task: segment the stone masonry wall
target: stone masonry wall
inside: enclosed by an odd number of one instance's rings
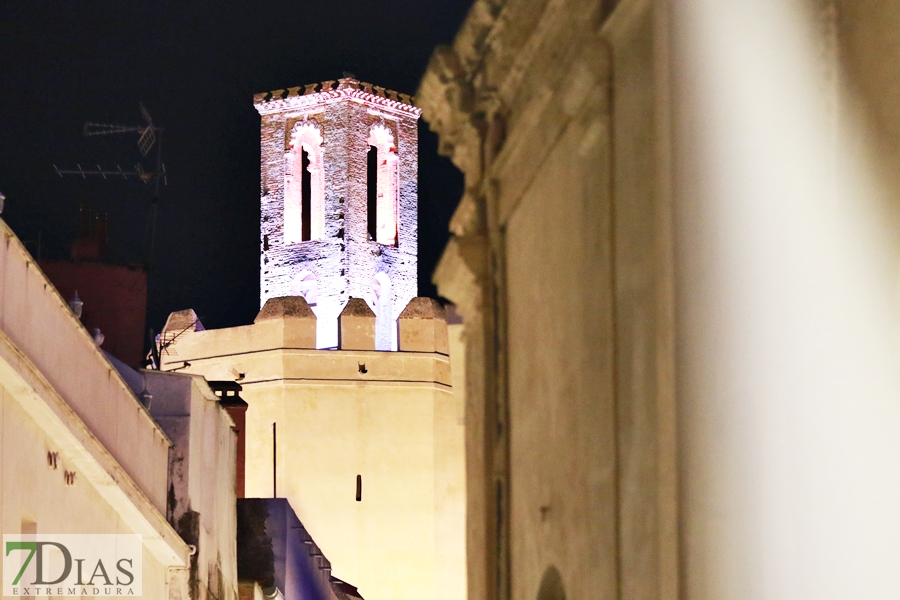
[[[298,284],[306,272],[313,273],[317,283],[316,313],[321,327],[328,330],[319,335],[320,347],[330,346],[332,328],[336,342],[336,318],[350,296],[364,298],[375,311],[373,285],[377,272],[385,273],[391,280],[391,319],[395,319],[417,292],[417,121],[420,111],[412,105],[410,97],[350,79],[341,79],[336,86],[334,81],[308,85],[300,94],[300,88],[289,88],[287,98],[282,90],[256,96],[256,105],[261,115],[261,227],[260,248],[261,306],[271,297],[300,295]],[[290,151],[290,135],[295,121],[304,119],[316,121],[323,133],[323,159],[325,194],[325,238],[292,244],[284,244],[285,153]],[[369,130],[374,124],[382,124],[392,131],[398,149],[399,165],[398,241],[396,247],[367,240],[367,161]]]

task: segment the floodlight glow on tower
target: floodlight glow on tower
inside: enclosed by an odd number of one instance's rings
[[[350,78],[342,79],[255,95],[255,105],[261,116],[261,222],[260,307],[272,297],[303,296],[317,315],[317,347],[326,348],[338,346],[337,318],[350,297],[364,298],[377,316],[376,341],[378,350],[397,350],[396,318],[417,292],[417,123],[421,110],[413,105],[410,97]]]

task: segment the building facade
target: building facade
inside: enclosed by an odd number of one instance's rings
[[[0,221],[0,401],[0,515],[3,534],[138,534],[142,536],[142,595],[173,600],[238,600],[235,509],[236,439],[233,422],[202,376],[136,370],[102,349],[103,340],[93,336],[4,223]]]
[[[465,479],[462,399],[452,392],[450,340],[443,308],[434,300],[416,297],[416,121],[419,111],[406,96],[348,78],[255,96],[262,121],[261,210],[261,310],[252,325],[206,331],[191,309],[172,314],[160,338],[161,368],[201,374],[212,380],[238,380],[246,403],[245,497],[252,498],[285,497],[331,563],[335,577],[356,587],[366,600],[409,598],[459,599],[465,597]]]
[[[236,498],[236,439],[234,423],[220,404],[220,400],[203,378],[195,375],[154,371],[139,371],[144,397],[148,399],[150,413],[172,441],[173,447],[170,454],[166,514],[169,521],[183,539],[192,546],[190,584],[192,598],[212,600],[238,600],[238,586],[236,544],[237,530],[235,506]]]
[[[886,559],[900,544],[896,476],[900,464],[897,339],[898,223],[898,50],[889,33],[900,21],[898,2],[797,2],[477,0],[452,45],[436,50],[416,97],[427,123],[440,135],[440,148],[466,175],[466,192],[451,223],[452,238],[434,275],[440,294],[456,303],[465,320],[469,597],[488,599],[704,599],[893,597],[900,585]]]
[[[143,541],[143,596],[186,600],[191,598],[189,584],[190,549],[166,519],[170,439],[147,412],[6,224],[0,221],[0,408],[0,525],[4,534],[141,534]]]

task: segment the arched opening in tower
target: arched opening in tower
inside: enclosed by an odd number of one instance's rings
[[[378,193],[378,151],[376,146],[371,145],[367,154],[367,220],[368,240],[377,240],[377,215]]]
[[[283,239],[286,245],[324,238],[324,173],[322,168],[323,156],[322,146],[323,138],[317,124],[307,121],[301,121],[294,127],[291,137],[290,149],[285,155],[285,175],[283,225]]]
[[[311,271],[303,271],[297,276],[297,280],[294,285],[293,294],[301,296],[306,300],[308,305],[315,311],[317,306],[318,292],[318,286],[316,277]]]
[[[369,146],[367,161],[367,223],[369,234],[373,240],[381,244],[396,246],[398,238],[399,170],[399,161],[394,133],[387,125],[379,123],[372,126],[368,140]]]
[[[311,209],[312,189],[312,179],[310,169],[310,158],[307,150],[303,147],[301,159],[301,226],[302,230],[301,241],[307,241],[311,239],[311,233],[312,213]]]

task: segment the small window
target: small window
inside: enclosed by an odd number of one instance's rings
[[[361,475],[358,474],[356,480],[356,501],[361,503],[362,497],[362,480]]]

